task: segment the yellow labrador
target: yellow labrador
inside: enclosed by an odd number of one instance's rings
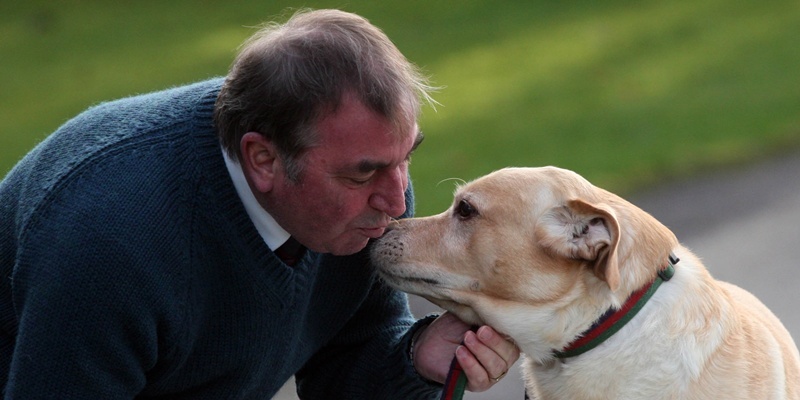
[[[790,335],[777,318],[753,295],[734,285],[713,279],[697,257],[679,243],[673,233],[650,215],[612,193],[596,187],[574,172],[552,167],[503,169],[458,188],[452,208],[436,216],[398,221],[373,247],[370,254],[384,280],[398,289],[424,297],[470,323],[490,325],[511,337],[526,355],[524,367],[527,391],[538,399],[800,399],[800,355]]]

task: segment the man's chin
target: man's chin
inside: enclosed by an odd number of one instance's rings
[[[365,248],[369,242],[370,238],[366,237],[362,237],[357,239],[351,240],[344,243],[334,244],[327,252],[333,255],[340,256],[344,256],[351,255],[357,253]]]

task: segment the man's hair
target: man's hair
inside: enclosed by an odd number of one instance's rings
[[[289,180],[298,181],[303,169],[299,161],[304,151],[316,143],[315,123],[321,118],[336,110],[345,92],[351,92],[368,108],[389,119],[397,135],[407,134],[416,122],[423,101],[433,103],[430,94],[433,89],[417,67],[408,61],[382,31],[360,16],[337,10],[303,10],[293,15],[285,24],[269,23],[244,43],[242,49],[234,61],[216,101],[214,117],[221,143],[231,158],[241,160],[240,140],[245,133],[253,131],[262,134],[273,142],[287,169]]]

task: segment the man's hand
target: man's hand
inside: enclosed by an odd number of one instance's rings
[[[519,350],[513,342],[505,338],[488,326],[481,326],[476,332],[472,332],[469,325],[458,319],[455,315],[445,312],[421,332],[414,345],[414,366],[419,374],[429,380],[443,383],[445,382],[454,353],[462,367],[468,380],[467,389],[474,392],[481,392],[487,390],[500,380],[517,360],[520,354]]]

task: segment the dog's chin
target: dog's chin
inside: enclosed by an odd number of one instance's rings
[[[397,290],[422,297],[441,308],[456,315],[463,321],[472,325],[484,325],[483,320],[471,307],[448,298],[443,298],[436,289],[440,289],[442,286],[439,281],[432,278],[411,276],[405,277],[398,276],[384,271],[380,271],[379,276],[389,285]]]
[[[472,325],[479,326],[485,324],[484,320],[469,306],[451,300],[445,299],[424,297],[429,301],[443,309],[454,314],[455,315],[464,322]]]
[[[430,278],[410,276],[401,276],[380,270],[379,274],[383,281],[395,289],[408,293],[420,296],[427,298],[433,294],[433,288],[439,285],[439,282],[434,279]]]

